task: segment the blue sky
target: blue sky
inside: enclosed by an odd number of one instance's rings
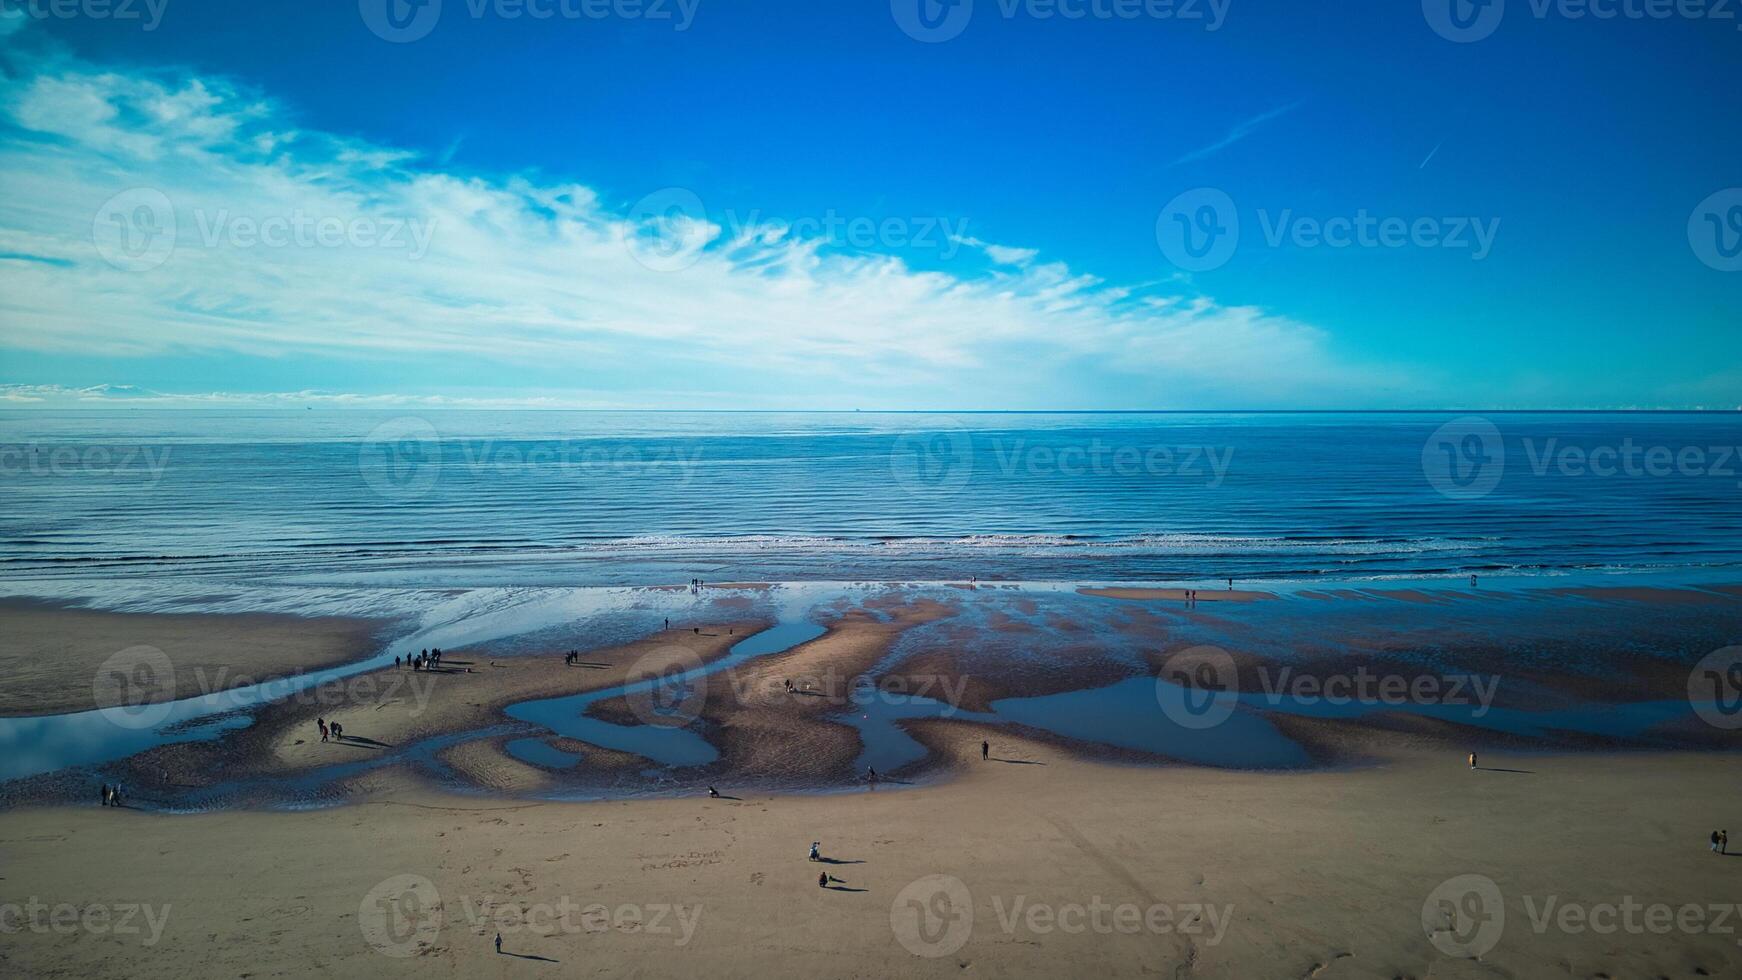
[[[656,19],[634,4],[607,16],[510,17],[512,0],[446,0],[426,36],[395,44],[371,32],[362,4],[168,0],[154,29],[144,0],[135,19],[16,17],[5,30],[0,147],[0,392],[13,404],[430,404],[706,408],[1091,408],[1737,407],[1742,404],[1742,275],[1725,258],[1742,186],[1742,34],[1735,16],[1597,18],[1533,0],[1505,0],[1491,35],[1460,43],[1434,30],[1433,1],[1324,4],[1227,0],[1188,7],[1062,0],[1084,18],[1047,17],[1047,0],[975,0],[970,8],[930,8],[960,32],[927,44],[902,30],[916,0],[668,0]],[[1206,187],[1240,225],[1234,250],[1203,268],[1169,248],[1175,201]],[[1415,230],[1401,244],[1324,245],[1313,223],[1363,217]],[[174,217],[169,253],[117,254],[114,228],[160,213]],[[260,244],[250,226],[328,221],[334,240]]]

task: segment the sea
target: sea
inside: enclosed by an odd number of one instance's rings
[[[957,579],[1251,584],[1484,576],[1720,576],[1742,559],[1742,414],[1725,413],[784,413],[270,409],[261,411],[0,411],[0,589],[19,595],[101,594],[133,583],[174,581],[195,589],[270,583],[338,587],[604,586],[711,581],[944,581]]]

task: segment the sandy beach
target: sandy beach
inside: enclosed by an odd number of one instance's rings
[[[1682,977],[1735,975],[1742,967],[1734,862],[1710,852],[1705,837],[1731,823],[1737,763],[1727,731],[1674,712],[1635,725],[1586,721],[1686,696],[1689,662],[1732,621],[1729,604],[1655,595],[1514,593],[1423,603],[1403,589],[1187,607],[1165,589],[1035,591],[887,586],[810,593],[799,623],[781,589],[644,593],[688,601],[680,629],[633,592],[619,600],[652,626],[615,626],[626,642],[588,643],[576,624],[519,603],[497,638],[445,650],[439,670],[368,669],[253,710],[251,723],[215,738],[167,742],[107,764],[8,783],[0,821],[0,968],[28,976],[400,975],[505,976],[552,970],[655,976],[1148,975],[1219,977]],[[1202,741],[1122,742],[1122,735],[1196,724],[1157,701],[1158,682],[1208,669],[1235,688],[1259,695],[1296,670],[1315,682],[1375,675],[1407,683],[1472,679],[1486,711],[1572,707],[1537,727],[1387,704],[1372,712],[1267,711],[1201,734],[1244,752],[1296,751],[1287,771],[1205,765]],[[719,754],[678,773],[641,754],[555,734],[517,719],[516,706],[591,693],[585,715],[628,732],[652,722],[639,680],[677,676],[700,698],[674,721]],[[1483,641],[1480,629],[1535,629],[1576,642],[1543,603],[1604,603],[1607,635],[1573,671],[1547,646],[1527,665]],[[854,764],[865,745],[863,684],[875,680],[877,703],[921,690],[951,710],[894,717],[920,754],[870,783]],[[186,617],[215,624],[207,657],[235,648],[338,652],[339,623],[309,630],[298,648],[283,617]],[[1627,630],[1658,631],[1673,613],[1689,653],[1655,659],[1625,653]],[[1032,723],[1011,702],[1104,692]],[[162,628],[180,617],[66,618],[73,627]],[[95,806],[97,780],[126,782],[131,807]],[[542,763],[510,748],[530,735],[568,763]],[[315,717],[345,725],[344,742],[320,742]],[[1138,715],[1108,693],[1141,684]],[[813,839],[827,862],[804,860]]]
[[[1039,743],[995,736],[992,762],[978,761],[978,731],[964,728],[939,735],[956,749],[957,778],[942,786],[825,795],[578,803],[515,803],[438,795],[410,783],[388,782],[354,805],[311,813],[251,812],[172,816],[96,808],[25,809],[0,815],[0,859],[8,901],[113,914],[115,930],[20,928],[0,950],[0,961],[13,975],[111,977],[326,975],[517,976],[547,972],[646,976],[1147,975],[1222,977],[1733,977],[1742,967],[1735,914],[1742,863],[1709,852],[1705,834],[1734,816],[1735,760],[1699,755],[1504,756],[1471,773],[1455,754],[1406,754],[1373,769],[1286,775],[1088,764]],[[1439,935],[1423,927],[1423,909],[1446,881],[1491,880],[1504,918],[1497,934]],[[805,861],[812,839],[832,865]],[[838,888],[819,889],[819,871],[839,879]]]
[[[373,642],[392,624],[356,618],[249,614],[149,614],[100,611],[13,599],[0,601],[0,633],[9,639],[0,649],[0,674],[8,680],[0,690],[0,716],[49,714],[86,710],[115,703],[98,704],[102,667],[114,657],[125,667],[142,658],[129,656],[129,651],[156,651],[174,668],[162,690],[153,691],[149,701],[168,700],[237,687],[355,660],[371,652]]]

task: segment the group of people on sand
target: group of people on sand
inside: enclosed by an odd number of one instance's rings
[[[332,741],[339,741],[344,739],[342,725],[336,721],[330,724],[325,721],[323,717],[317,717],[317,725],[319,729],[322,743],[329,741],[329,734]]]
[[[122,785],[118,783],[113,786],[103,783],[100,788],[100,798],[102,806],[122,806]]]
[[[440,665],[442,654],[440,648],[422,650],[419,655],[406,657],[403,662],[412,667],[416,672]],[[401,658],[396,655],[395,660],[396,669],[402,666]]]
[[[566,666],[571,666],[579,662],[580,651],[576,650],[572,650],[565,653],[564,660]]]

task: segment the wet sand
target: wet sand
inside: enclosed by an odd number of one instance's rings
[[[476,729],[506,720],[505,708],[523,701],[564,696],[621,685],[628,679],[715,660],[768,623],[749,620],[657,632],[635,642],[583,651],[575,665],[565,663],[563,651],[505,656],[459,649],[444,650],[441,668],[425,671],[391,667],[339,680],[261,709],[253,726],[218,742],[181,743],[146,752],[129,763],[131,782],[142,793],[152,793],[154,779],[165,779],[182,788],[249,776],[293,774],[409,745],[423,739]],[[492,759],[488,749],[455,749],[449,758],[463,774],[477,772],[485,789],[536,788],[544,783],[540,771],[510,758]],[[340,723],[344,740],[321,742],[316,719]]]
[[[1091,588],[1085,587],[1076,589],[1078,594],[1133,601],[1148,601],[1163,600],[1181,602],[1188,602],[1188,590],[1169,588]],[[1273,593],[1257,591],[1224,589],[1197,589],[1195,602],[1248,602],[1270,600],[1277,598]]]
[[[137,933],[21,928],[0,949],[5,972],[19,976],[150,977],[298,975],[488,977],[541,973],[665,976],[1013,976],[1337,977],[1736,976],[1742,969],[1734,910],[1742,862],[1708,852],[1706,833],[1735,821],[1738,760],[1693,754],[1494,757],[1470,773],[1461,755],[1402,753],[1380,768],[1287,775],[1086,764],[1043,744],[994,735],[992,763],[978,761],[978,728],[928,722],[928,739],[952,751],[959,778],[941,786],[823,796],[667,799],[604,803],[516,803],[438,795],[405,779],[379,778],[368,801],[334,810],[166,816],[93,807],[0,812],[0,858],[7,902],[69,906],[116,924],[126,905],[149,905],[161,931],[154,944],[144,915],[128,920]],[[1479,958],[1436,947],[1421,919],[1442,881],[1481,874],[1498,888],[1505,922]],[[1600,934],[1578,915],[1627,903],[1671,909]],[[959,880],[973,907],[940,905],[936,874]],[[1672,916],[1690,907],[1723,931],[1683,931]],[[963,931],[916,918],[926,909],[962,910]],[[820,839],[830,866],[804,860],[809,841]],[[819,869],[840,879],[837,889],[818,889]]]
[[[88,610],[13,599],[0,601],[0,677],[0,716],[40,715],[82,711],[120,702],[97,703],[101,692],[93,689],[107,661],[143,646],[160,650],[174,671],[148,701],[171,700],[233,688],[361,659],[372,653],[391,623],[343,617],[306,617],[266,614],[148,614]]]

